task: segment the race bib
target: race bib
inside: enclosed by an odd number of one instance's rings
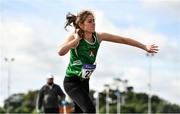
[[[94,70],[95,70],[96,66],[97,65],[89,64],[84,64],[82,68],[82,78],[86,78],[85,79],[89,78]]]

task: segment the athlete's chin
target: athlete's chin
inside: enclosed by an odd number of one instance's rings
[[[95,29],[91,29],[91,30],[86,31],[90,33],[96,32],[95,31]]]
[[[91,32],[95,32],[95,29],[92,29]]]

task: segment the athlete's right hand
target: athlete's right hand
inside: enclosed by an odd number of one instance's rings
[[[82,37],[81,38],[78,34],[78,29],[76,29],[76,31],[69,36],[64,42],[64,43],[61,44],[58,50],[58,54],[61,56],[65,55],[71,48],[75,48],[79,43],[79,41],[80,41]]]
[[[80,40],[81,38],[78,33],[79,31],[79,29],[76,29],[74,35],[73,33],[74,38]]]

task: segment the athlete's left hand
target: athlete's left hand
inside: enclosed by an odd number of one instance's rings
[[[147,45],[145,46],[145,50],[149,53],[157,53],[159,49],[157,48],[159,47],[154,44],[151,45]]]

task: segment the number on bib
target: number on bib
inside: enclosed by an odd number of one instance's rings
[[[95,69],[96,67],[96,65],[90,64],[84,64],[82,68],[82,78],[86,78],[85,79],[89,78]]]

